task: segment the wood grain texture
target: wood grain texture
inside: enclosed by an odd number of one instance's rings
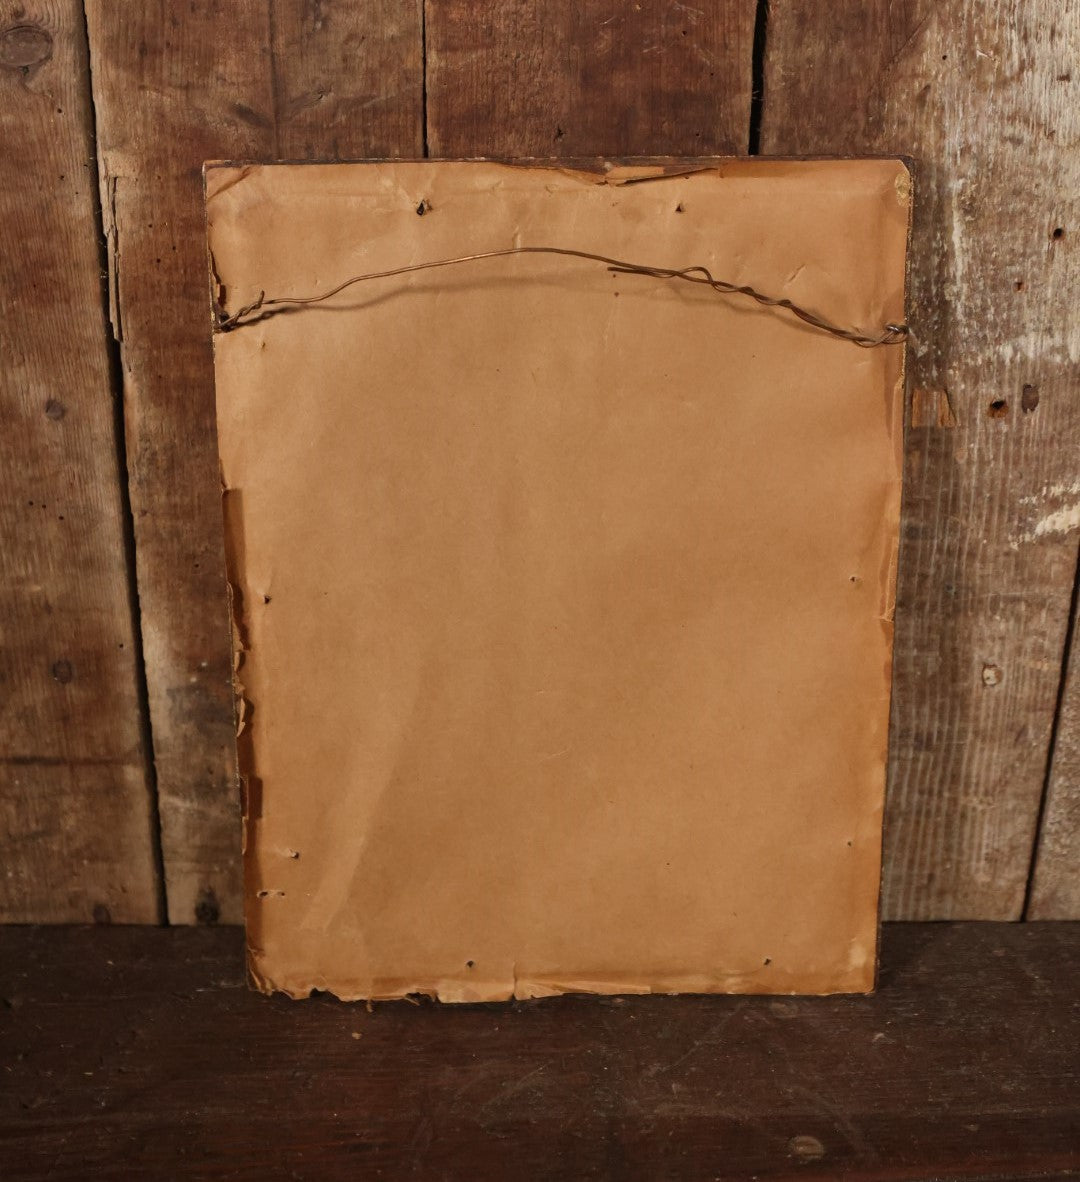
[[[419,0],[246,0],[226,5],[208,0],[178,6],[87,0],[103,201],[107,224],[116,328],[121,344],[126,405],[130,493],[135,521],[139,592],[158,785],[169,914],[172,922],[239,920],[241,913],[239,816],[233,765],[231,659],[224,581],[201,169],[207,159],[275,160],[421,154],[422,67]]]
[[[1080,917],[1080,597],[1074,600],[1071,642],[1065,671],[1045,803],[1027,915],[1031,919],[1071,919]]]
[[[75,0],[0,0],[0,156],[5,166],[0,195],[0,403],[4,425],[0,435],[0,525],[4,573],[0,583],[0,828],[0,922],[105,920],[154,923],[159,914],[148,756],[143,748],[136,645],[134,640],[107,324],[103,310],[87,57],[81,5]]]
[[[573,4],[519,0],[492,6],[464,0],[426,0],[428,146],[433,157],[519,156],[690,155],[746,152],[748,140],[754,5],[752,0],[700,6],[656,0],[627,4],[614,0],[590,0]]]
[[[1080,1175],[1080,998],[1080,924],[980,925],[889,925],[884,934],[882,987],[876,996],[822,999],[705,997],[557,998],[528,1003],[454,1007],[389,1002],[368,1010],[323,996],[300,1003],[253,994],[242,984],[242,934],[235,929],[0,930],[0,1026],[7,1051],[0,1120],[6,1177],[30,1180],[149,1178],[314,1179],[731,1179],[872,1180],[1075,1178]]]
[[[885,910],[891,918],[1020,917],[1033,848],[1077,551],[1076,441],[1080,428],[1080,324],[1074,312],[1080,274],[1080,110],[1076,90],[1080,4],[1022,0],[994,5],[979,0],[844,2],[824,8],[807,0],[773,0],[768,28],[762,143],[769,153],[912,153],[916,162],[916,206],[909,303],[915,337],[909,356],[912,396],[896,629],[891,792],[887,820]]]

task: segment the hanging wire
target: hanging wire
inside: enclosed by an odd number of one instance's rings
[[[814,328],[864,348],[871,348],[902,343],[908,335],[908,326],[889,322],[880,333],[873,334],[838,325],[788,299],[769,296],[748,285],[739,285],[715,278],[705,266],[697,265],[681,268],[658,267],[628,262],[592,252],[549,246],[520,246],[408,265],[389,270],[357,275],[318,295],[267,297],[264,291],[255,300],[229,316],[220,305],[216,310],[215,321],[218,332],[229,332],[268,318],[280,312],[319,304],[360,283],[477,261],[519,255],[556,255],[600,262],[612,273],[647,276],[664,280],[679,280],[708,287],[720,294],[746,297],[765,307],[783,309]]]

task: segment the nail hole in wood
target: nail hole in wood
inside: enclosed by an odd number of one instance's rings
[[[982,671],[981,678],[983,684],[988,687],[993,687],[998,685],[1002,682],[1003,674],[1001,668],[993,664],[984,664]]]

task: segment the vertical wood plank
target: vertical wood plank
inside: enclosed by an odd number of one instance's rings
[[[1080,919],[1080,598],[1074,594],[1071,640],[1060,701],[1042,825],[1040,831],[1027,917],[1034,920]],[[1075,501],[1066,512],[1080,518],[1080,484],[1078,480],[1070,492]]]
[[[115,321],[121,342],[126,407],[130,493],[135,522],[139,589],[170,918],[174,923],[241,919],[240,832],[232,756],[231,661],[224,582],[201,170],[204,160],[361,157],[368,155],[419,155],[422,148],[422,45],[419,0],[195,0],[183,5],[86,0],[104,201],[109,235]]]
[[[584,0],[570,5],[553,0],[514,0],[493,6],[462,0],[426,0],[428,146],[432,156],[499,156],[696,155],[746,152],[748,139],[755,2],[746,0],[718,5],[694,5],[653,0],[630,4],[615,0]]]
[[[4,576],[0,581],[0,821],[0,922],[154,922],[160,917],[148,752],[143,749],[137,655],[130,598],[107,325],[103,310],[90,93],[83,15],[79,0],[0,0],[0,158],[5,163],[0,195],[0,403],[4,423],[0,436],[0,520]]]
[[[762,146],[769,153],[912,153],[917,161],[916,213],[911,268],[911,408],[896,636],[893,759],[887,825],[885,904],[888,917],[1016,919],[1023,905],[1043,782],[1077,550],[1076,439],[1080,430],[1080,326],[1074,310],[1080,272],[1080,106],[1076,92],[1080,6],[1073,0],[1051,6],[1039,0],[990,4],[982,0],[848,0],[826,7],[803,0],[773,0],[768,28]]]

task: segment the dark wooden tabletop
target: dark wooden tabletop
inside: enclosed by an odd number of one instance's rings
[[[506,1005],[451,1007],[426,1003],[344,1004],[323,995],[302,1003],[253,994],[244,985],[237,928],[0,928],[0,1179],[198,1178],[401,1179],[983,1179],[1080,1178],[1080,923],[893,925],[885,930],[880,991],[873,997],[821,999],[691,997],[563,998]]]

